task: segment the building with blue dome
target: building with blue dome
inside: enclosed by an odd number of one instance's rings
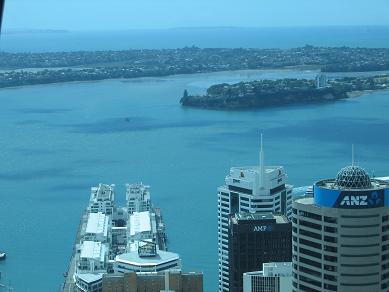
[[[326,179],[316,182],[313,187],[313,196],[296,199],[293,203],[292,215],[293,233],[293,291],[351,291],[356,292],[377,291],[389,291],[389,184],[384,181],[370,178],[367,172],[361,167],[353,165],[341,169],[334,179]]]

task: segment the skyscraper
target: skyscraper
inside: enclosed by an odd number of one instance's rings
[[[293,291],[308,291],[312,292],[321,291],[351,291],[355,292],[378,291],[389,291],[389,183],[372,178],[361,168],[353,165],[344,168],[339,171],[335,179],[325,179],[314,184],[314,196],[297,199],[293,204]]]
[[[262,268],[263,264],[269,262],[290,262],[292,259],[292,245],[291,240],[292,234],[291,223],[284,215],[262,214],[239,213],[233,215],[230,220],[229,245],[229,292],[243,292],[243,273],[248,272],[257,271]]]
[[[287,176],[282,166],[264,166],[264,153],[261,141],[260,158],[260,165],[243,167],[234,167],[230,169],[230,173],[225,179],[225,185],[218,187],[218,230],[219,284],[219,292],[225,292],[229,291],[229,259],[228,250],[229,240],[228,236],[229,226],[229,216],[239,212],[260,213],[267,214],[275,212],[283,214],[290,218],[292,213],[292,186],[285,183]]]

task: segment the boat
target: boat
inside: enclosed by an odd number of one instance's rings
[[[5,260],[6,258],[6,253],[2,251],[0,251],[0,260]]]

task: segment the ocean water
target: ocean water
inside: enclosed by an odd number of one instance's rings
[[[25,33],[7,33],[3,35],[0,44],[0,51],[19,52],[73,51],[84,50],[110,50],[139,49],[181,48],[194,45],[199,47],[254,48],[288,48],[305,46],[307,44],[318,46],[382,47],[389,48],[389,26],[357,26],[353,27],[331,27],[253,28],[199,28],[148,30],[108,31],[104,32],[82,31],[77,32]]]
[[[335,176],[338,170],[351,162],[351,143],[355,144],[356,161],[375,176],[389,175],[388,147],[389,143],[389,91],[377,92],[359,97],[332,103],[248,111],[215,111],[180,107],[179,100],[185,88],[191,93],[200,93],[213,83],[284,77],[312,78],[318,73],[313,71],[272,70],[268,71],[244,71],[172,76],[170,77],[43,85],[4,89],[0,90],[1,111],[0,120],[0,181],[1,185],[0,222],[0,249],[7,252],[7,261],[0,262],[1,282],[14,286],[14,291],[57,291],[63,279],[62,274],[67,269],[81,213],[88,203],[90,187],[100,183],[116,183],[116,198],[124,203],[126,182],[141,182],[152,185],[152,198],[155,205],[161,207],[166,221],[169,249],[181,254],[184,269],[204,271],[205,292],[217,291],[217,209],[216,188],[223,183],[231,166],[258,164],[259,133],[263,132],[266,164],[285,165],[289,183],[298,186],[307,185],[319,179]],[[1,49],[17,51],[35,50],[42,51],[56,50],[59,46],[65,50],[89,48],[88,42],[68,43],[68,36],[59,37],[55,42],[46,39],[35,43],[36,35],[14,35],[14,41],[5,37],[0,41]],[[344,34],[344,45],[388,47],[388,40],[378,33],[366,35],[366,39],[359,38],[360,33]],[[115,44],[90,36],[90,46],[96,49],[111,47],[123,48],[129,44],[117,35]],[[230,46],[245,46],[244,38],[231,38]],[[322,45],[342,43],[339,36],[330,40],[322,39]],[[311,33],[300,35],[300,42],[309,43]],[[213,46],[214,39],[204,39],[203,46]],[[264,47],[277,45],[270,39],[263,42]],[[257,40],[247,37],[250,46],[256,46]],[[159,42],[148,40],[145,46]],[[180,46],[182,39],[170,46]],[[320,45],[320,37],[316,35],[316,42]]]
[[[62,280],[62,273],[66,270],[81,212],[87,205],[90,187],[100,182],[115,183],[119,201],[124,201],[124,183],[129,182],[143,182],[151,185],[154,204],[161,207],[166,221],[170,250],[177,252],[182,256],[184,270],[203,270],[205,279],[205,291],[216,291],[217,275],[217,248],[216,187],[222,184],[231,166],[258,164],[258,132],[263,132],[267,164],[284,165],[289,177],[288,182],[297,186],[310,184],[316,180],[334,176],[341,167],[351,162],[351,143],[355,143],[356,161],[375,175],[388,175],[389,115],[389,92],[379,92],[347,100],[321,105],[300,106],[243,112],[213,111],[180,107],[178,101],[185,87],[191,92],[202,92],[211,83],[265,78],[300,77],[311,78],[317,73],[310,71],[241,71],[126,80],[45,85],[0,90],[2,109],[0,117],[0,180],[2,188],[0,210],[0,249],[7,250],[8,258],[0,266],[4,281],[12,284],[16,291],[56,291]]]

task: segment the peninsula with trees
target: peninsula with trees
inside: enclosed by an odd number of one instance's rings
[[[210,109],[227,110],[238,110],[301,104],[322,103],[351,97],[366,91],[389,89],[389,75],[382,75],[371,77],[350,77],[331,80],[327,82],[324,75],[318,75],[317,80],[297,79],[263,80],[246,82],[242,82],[235,84],[226,84],[226,83],[214,85],[208,88],[205,95],[191,95],[185,90],[180,102],[184,106]],[[324,82],[319,82],[324,79]]]
[[[339,47],[316,47],[308,45],[300,48],[286,49],[203,48],[187,47],[180,49],[105,51],[54,52],[46,53],[12,53],[0,52],[0,88],[28,85],[57,83],[75,81],[89,81],[111,79],[169,76],[167,75],[200,73],[252,69],[275,69],[295,67],[319,69],[323,72],[360,72],[389,70],[389,48],[361,48]]]

